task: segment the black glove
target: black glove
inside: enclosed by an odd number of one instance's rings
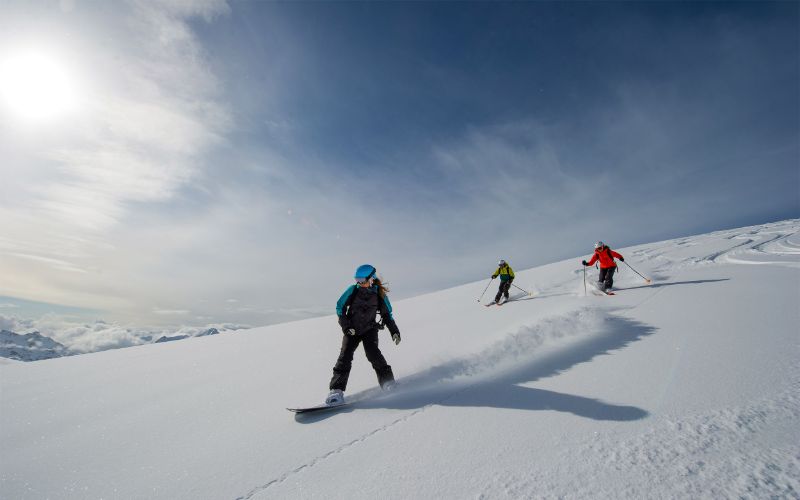
[[[620,257],[619,260],[623,262],[624,262],[625,258],[624,260],[624,257]]]
[[[400,343],[401,339],[400,333],[399,332],[395,332],[397,333],[392,334],[392,339],[395,343],[397,345]]]
[[[356,334],[356,330],[353,328],[343,328],[343,333],[350,336],[355,336]]]
[[[582,264],[583,266],[587,266],[588,264],[586,260],[582,260]]]
[[[496,275],[492,275],[491,278],[493,281],[496,277]]]
[[[508,281],[508,284],[511,285],[511,284],[514,280],[514,278],[510,278]]]

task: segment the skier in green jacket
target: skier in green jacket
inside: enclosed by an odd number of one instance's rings
[[[494,301],[495,303],[499,303],[501,296],[505,296],[505,301],[509,301],[509,291],[515,276],[513,271],[506,261],[501,259],[498,263],[498,267],[491,277],[493,279],[500,277],[500,285]]]

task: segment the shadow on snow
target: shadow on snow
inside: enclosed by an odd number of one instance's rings
[[[649,412],[635,406],[619,405],[591,398],[524,386],[520,385],[559,374],[579,364],[587,362],[600,355],[609,354],[654,333],[656,328],[631,319],[618,316],[606,316],[600,325],[597,333],[560,351],[528,361],[523,358],[527,354],[534,356],[537,344],[534,326],[527,335],[525,331],[475,357],[453,360],[425,371],[399,380],[398,390],[391,393],[383,393],[377,388],[350,395],[351,405],[341,410],[318,414],[296,416],[297,422],[314,423],[339,413],[373,409],[413,410],[435,405],[457,407],[480,407],[536,411],[547,410],[571,413],[577,416],[605,421],[631,421],[645,418]],[[508,363],[506,359],[521,355],[523,359]],[[499,370],[493,369],[495,364],[507,367]]]
[[[621,288],[616,288],[613,290],[632,290],[644,288],[659,288],[668,286],[679,285],[683,285],[700,284],[727,281],[731,278],[721,278],[719,279],[709,279],[701,280],[685,281],[671,282],[655,283],[647,285],[643,285],[631,287]]]

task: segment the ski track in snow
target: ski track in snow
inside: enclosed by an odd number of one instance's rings
[[[750,247],[744,250],[733,250],[725,254],[720,260],[725,263],[738,264],[761,265],[779,265],[791,267],[800,267],[800,246],[793,243],[791,238],[799,233],[789,233],[781,232],[774,237],[761,242]]]
[[[686,238],[646,245],[642,248],[636,248],[631,254],[645,262],[649,263],[651,267],[650,272],[657,282],[676,271],[701,265],[726,264],[777,265],[792,267],[800,267],[800,240],[800,234],[793,228],[797,221],[787,221],[783,223],[769,224],[747,231],[737,230],[711,233],[687,243]],[[693,256],[684,258],[667,256],[666,254],[674,253],[675,247],[696,246],[708,241],[719,239],[721,235],[726,235],[721,238],[728,241],[745,240],[734,245],[701,257]]]

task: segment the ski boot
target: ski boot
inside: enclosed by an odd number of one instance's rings
[[[330,391],[329,395],[325,398],[325,404],[330,406],[339,405],[344,403],[344,396],[342,391],[338,389],[335,389]]]

